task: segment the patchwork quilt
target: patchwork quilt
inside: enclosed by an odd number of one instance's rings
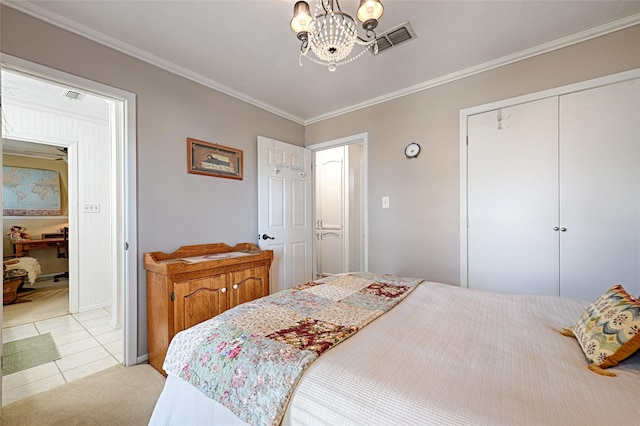
[[[177,376],[190,383],[206,395],[225,406],[246,423],[254,425],[278,425],[281,420],[292,392],[304,370],[324,352],[348,338],[399,303],[423,280],[386,274],[362,273],[351,273],[334,276],[311,282],[235,307],[214,318],[182,332],[175,336],[170,345],[163,367],[167,373]]]

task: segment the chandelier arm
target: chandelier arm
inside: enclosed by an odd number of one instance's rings
[[[376,32],[373,30],[368,30],[367,29],[366,34],[367,39],[362,38],[359,34],[356,39],[356,43],[362,45],[368,45],[375,41],[377,37]]]
[[[309,50],[309,44],[308,39],[304,39],[301,43],[301,49],[300,49],[302,54],[306,55]]]
[[[356,39],[356,43],[360,45],[367,46],[368,46],[376,42],[376,38],[375,36],[372,38],[368,39],[364,39],[359,36]]]
[[[320,0],[319,2],[324,10],[325,14],[332,10],[332,0]],[[320,16],[319,14],[318,16]]]
[[[299,63],[302,67],[302,56],[315,63],[328,67],[329,72],[335,71],[337,67],[351,62],[360,57],[367,51],[372,51],[374,55],[378,53],[377,35],[374,29],[378,24],[377,19],[372,18],[364,21],[362,26],[364,33],[361,37],[358,33],[358,26],[352,16],[342,11],[338,0],[316,0],[315,14],[311,15],[309,11],[305,12],[309,20],[307,23],[300,21],[300,29],[292,23],[291,27],[298,33],[298,38],[301,42]],[[352,49],[357,44],[363,47],[362,51],[351,57]],[[295,20],[300,8],[296,6],[294,10]],[[307,55],[311,49],[313,55]],[[297,4],[307,3],[302,1]]]

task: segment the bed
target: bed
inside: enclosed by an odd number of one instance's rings
[[[498,294],[416,279],[416,284],[401,301],[304,367],[299,379],[295,380],[279,417],[248,421],[257,424],[312,425],[443,425],[505,425],[636,424],[640,416],[640,354],[631,354],[608,371],[615,371],[616,378],[592,372],[578,340],[561,334],[563,328],[573,325],[589,311],[591,302],[554,297]],[[216,317],[177,335],[171,343],[165,364],[168,377],[149,423],[153,425],[241,425],[246,423],[224,405],[209,398],[181,376],[180,366],[192,355],[193,343],[185,343],[199,334],[203,340],[226,319]],[[394,280],[396,276],[369,274],[354,274],[359,278],[377,281],[387,279]],[[402,284],[410,281],[409,277],[399,277]]]

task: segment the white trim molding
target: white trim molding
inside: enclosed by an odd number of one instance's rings
[[[306,120],[244,94],[206,77],[104,34],[91,28],[51,12],[33,3],[13,0],[5,0],[3,4],[51,24],[91,40],[185,78],[243,101],[277,115],[302,125],[308,125],[418,92],[442,85],[500,67],[582,42],[636,25],[640,23],[640,13],[584,31],[550,42],[481,64],[420,83],[404,89],[390,93],[353,105],[311,118]]]

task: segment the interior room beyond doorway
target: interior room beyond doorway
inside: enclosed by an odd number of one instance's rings
[[[365,230],[366,216],[365,202],[366,186],[365,142],[360,138],[350,142],[314,150],[315,206],[315,277],[321,277],[340,273],[366,270]]]

